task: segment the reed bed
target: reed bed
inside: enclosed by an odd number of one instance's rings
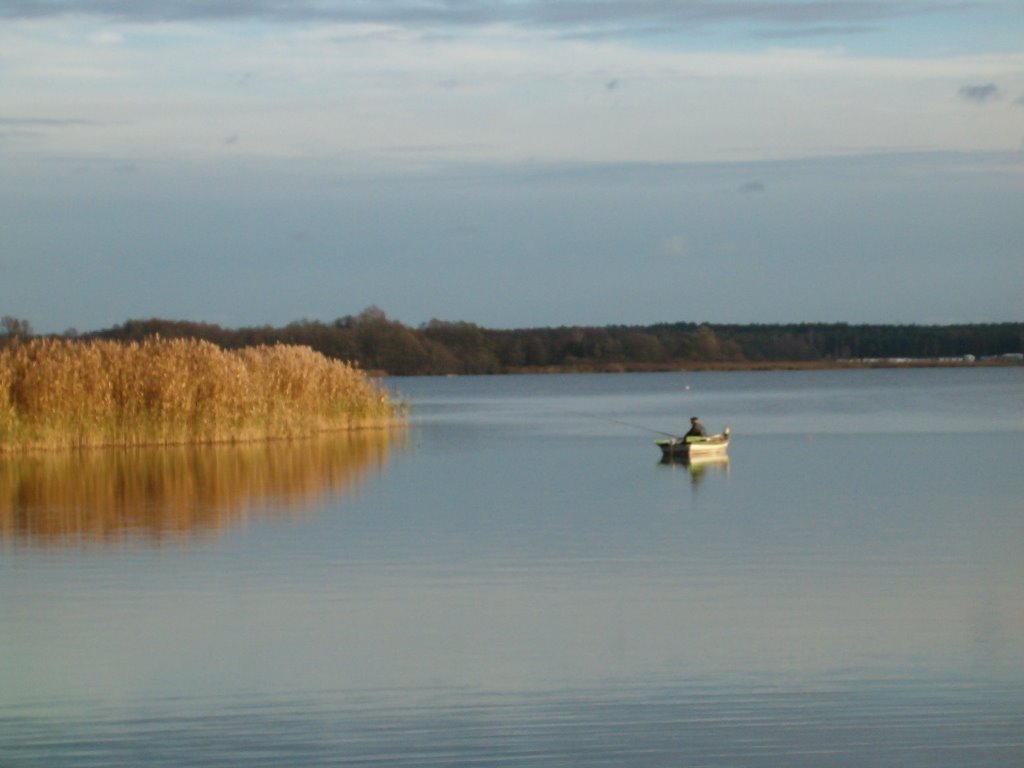
[[[253,347],[229,351],[208,342],[185,339],[166,340],[154,337],[141,342],[83,341],[39,338],[11,344],[0,351],[0,451],[108,446],[162,445],[245,441],[306,436],[324,432],[392,423],[402,412],[383,389],[352,364],[329,359],[307,347],[282,345]]]

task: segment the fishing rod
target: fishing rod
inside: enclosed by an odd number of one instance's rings
[[[654,429],[641,425],[588,413],[582,412],[569,411],[569,413],[594,419],[642,430],[648,432],[672,438],[678,438],[677,434]]]

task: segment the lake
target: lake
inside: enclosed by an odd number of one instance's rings
[[[96,452],[0,459],[0,766],[716,766],[1021,766],[1024,755],[1024,368],[412,378],[387,381],[412,405],[408,430],[269,445]],[[684,432],[694,414],[712,431],[732,427],[727,461],[663,464],[654,441],[661,432]]]

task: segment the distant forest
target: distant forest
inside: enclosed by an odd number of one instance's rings
[[[64,335],[119,340],[139,340],[157,334],[164,338],[205,339],[227,349],[277,343],[306,345],[330,357],[353,361],[365,370],[392,375],[490,374],[545,370],[610,371],[672,370],[707,368],[791,367],[915,363],[949,363],[964,360],[1016,363],[1024,349],[1024,322],[935,326],[916,325],[784,324],[703,324],[684,322],[637,326],[570,327],[492,330],[467,322],[432,320],[414,329],[388,317],[379,308],[369,307],[357,315],[344,316],[330,322],[302,320],[280,327],[265,326],[229,329],[212,324],[157,319],[129,321],[109,329],[80,334],[70,330]],[[16,336],[32,335],[28,322],[5,317],[0,332],[0,344]]]

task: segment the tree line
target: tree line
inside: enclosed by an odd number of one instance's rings
[[[854,325],[843,323],[755,324],[664,323],[646,326],[556,327],[501,330],[483,328],[472,323],[432,320],[413,329],[391,318],[375,306],[330,322],[302,320],[280,327],[262,326],[231,329],[212,324],[161,319],[131,320],[111,328],[83,334],[67,331],[65,335],[127,341],[151,337],[204,339],[227,349],[278,343],[306,345],[327,356],[356,363],[365,370],[397,375],[491,374],[535,370],[668,370],[701,367],[737,367],[783,365],[835,365],[855,362],[903,359],[922,360],[953,360],[970,356],[979,360],[1019,356],[1024,349],[1024,322],[951,325]],[[29,323],[4,317],[0,342],[31,333]]]

